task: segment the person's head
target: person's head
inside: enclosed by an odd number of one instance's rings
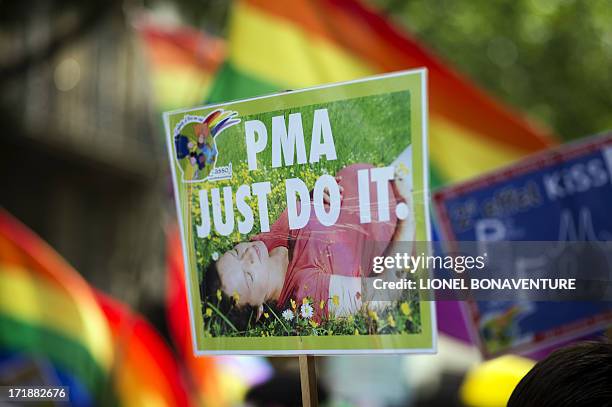
[[[236,303],[239,307],[247,305],[257,307],[269,299],[270,292],[271,274],[278,266],[271,258],[265,245],[262,241],[240,242],[230,250],[221,255],[216,263],[216,267],[219,277],[222,291],[227,295],[236,298]]]
[[[282,287],[281,275],[285,276],[282,272],[282,263],[276,255],[271,256],[265,244],[258,240],[250,242],[241,242],[223,254],[216,262],[212,262],[206,272],[206,279],[213,278],[213,283],[204,288],[208,294],[214,294],[218,288],[223,295],[232,298],[238,308],[249,306],[254,307],[259,307],[268,300],[273,300],[274,293],[278,293],[279,283]]]
[[[223,285],[217,267],[217,262],[211,262],[205,271],[204,278],[200,286],[201,296],[205,304],[204,308],[209,308],[210,304],[214,304],[223,315],[231,320],[233,325],[239,330],[243,330],[247,328],[251,320],[255,320],[258,316],[258,310],[254,307],[247,305],[238,305],[237,300],[238,296],[229,296],[223,289]]]
[[[538,362],[526,376],[522,379],[514,390],[507,405],[509,407],[580,407],[585,406],[612,407],[612,344],[601,342],[585,342],[556,351],[542,361]]]
[[[276,248],[269,253],[266,246],[262,241],[254,241],[237,243],[233,248],[222,254],[218,260],[210,263],[204,273],[204,278],[201,284],[200,289],[204,301],[210,303],[221,302],[220,311],[234,321],[236,326],[245,322],[244,326],[248,325],[247,321],[255,321],[262,315],[264,308],[264,303],[274,308],[283,287],[288,258],[286,248]]]

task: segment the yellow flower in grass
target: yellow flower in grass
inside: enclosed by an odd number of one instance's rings
[[[266,312],[265,311],[263,315],[267,320],[269,318],[269,314]]]
[[[216,296],[218,301],[221,301],[222,297],[222,294],[220,289],[217,289],[216,292]]]
[[[378,321],[378,316],[376,312],[377,311],[368,310],[368,314],[371,319],[375,321]]]
[[[333,295],[332,298],[332,302],[335,306],[339,306],[339,296],[337,295]]]
[[[292,309],[296,309],[297,305],[295,301],[292,299],[290,299],[290,301]]]
[[[310,320],[309,323],[313,328],[317,328],[319,325],[316,321],[312,320]]]
[[[205,311],[206,318],[207,317],[211,317],[212,315],[212,309],[207,307]]]
[[[319,306],[321,310],[323,310],[325,306],[325,301],[323,300],[321,300]]]
[[[408,316],[411,314],[411,310],[409,305],[407,302],[403,302],[400,306],[400,309],[403,314],[407,316]]]
[[[387,318],[387,323],[388,321],[389,326],[394,327],[396,326],[396,323],[392,315],[390,313]]]
[[[238,303],[240,299],[240,296],[236,290],[235,289],[232,295],[232,297],[236,303]]]

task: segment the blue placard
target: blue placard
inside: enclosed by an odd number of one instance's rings
[[[441,190],[435,194],[435,204],[443,238],[448,241],[612,241],[612,135],[595,137],[536,155],[516,165],[466,183]],[[528,352],[544,346],[549,346],[599,330],[612,324],[612,307],[606,302],[471,301],[465,304],[466,318],[475,339],[485,356],[489,357],[508,352]]]

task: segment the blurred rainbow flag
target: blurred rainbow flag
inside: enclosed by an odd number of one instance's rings
[[[553,144],[554,140],[546,131],[535,127],[486,95],[465,79],[443,63],[407,34],[396,28],[383,17],[356,0],[294,0],[289,2],[258,0],[237,0],[229,22],[228,56],[213,85],[209,98],[211,103],[253,96],[280,90],[300,88],[327,83],[355,79],[379,73],[427,66],[429,72],[430,154],[433,186],[462,180],[511,162],[525,155]]]
[[[225,55],[225,44],[223,40],[188,27],[165,27],[145,22],[137,22],[136,26],[140,35],[148,60],[155,106],[161,111],[166,111],[201,104],[202,98],[208,91],[215,74]]]
[[[125,306],[96,291],[53,250],[6,212],[0,209],[0,383],[7,385],[69,385],[71,406],[189,406],[193,404],[179,368],[166,344],[148,323]]]

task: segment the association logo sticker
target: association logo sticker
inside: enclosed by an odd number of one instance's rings
[[[228,179],[232,178],[232,164],[221,167],[216,166],[219,153],[216,140],[223,131],[239,123],[238,112],[224,109],[217,109],[205,116],[187,115],[176,125],[173,133],[174,143],[174,157],[182,174],[182,181],[187,183]]]

